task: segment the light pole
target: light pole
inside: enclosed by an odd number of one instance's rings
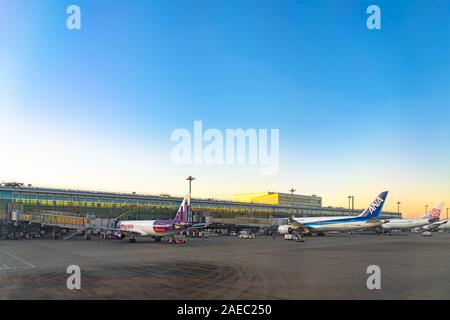
[[[398,214],[400,214],[400,206],[401,202],[399,201],[397,202],[398,208]]]
[[[349,210],[352,209],[350,210],[354,210],[354,196],[349,195],[348,197],[349,201]]]
[[[189,181],[189,195],[191,195],[191,187],[192,181],[196,179],[195,177],[191,176],[190,176],[185,179]]]
[[[294,207],[294,192],[297,191],[293,188],[292,187],[289,191],[291,194],[291,204],[293,210]]]
[[[192,180],[193,182],[196,178],[192,176],[190,176],[185,179],[188,181],[189,181],[189,199],[191,196],[191,188]],[[191,222],[193,221],[192,208],[189,204],[188,211],[188,221]]]
[[[429,213],[428,212],[428,205],[425,205],[425,214]]]
[[[448,216],[449,208],[446,208],[446,218],[448,221]]]

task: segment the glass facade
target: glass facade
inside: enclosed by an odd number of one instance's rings
[[[0,216],[3,225],[7,224],[12,211],[33,212],[44,212],[58,214],[68,214],[81,216],[94,215],[99,218],[115,219],[119,216],[123,219],[168,219],[173,217],[181,202],[181,198],[128,194],[99,192],[57,189],[48,189],[29,187],[10,187],[0,186]],[[337,208],[311,207],[304,207],[285,205],[273,205],[212,200],[192,199],[192,208],[193,214],[197,221],[203,217],[207,216],[224,221],[232,219],[259,218],[279,218],[293,216],[317,216],[356,215],[361,212]],[[390,212],[382,212],[385,218],[399,217],[398,213]]]

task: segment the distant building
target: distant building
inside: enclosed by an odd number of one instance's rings
[[[272,192],[260,192],[258,193],[254,193],[238,194],[234,196],[234,201],[238,202],[259,203],[263,204],[284,205],[290,205],[296,207],[310,206],[313,207],[322,207],[322,198],[318,196],[314,195],[309,196],[307,195],[290,194],[286,193]]]

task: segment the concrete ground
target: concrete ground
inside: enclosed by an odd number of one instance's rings
[[[189,243],[182,245],[171,245],[166,242],[156,243],[151,239],[141,237],[136,244],[115,240],[29,240],[0,242],[0,299],[329,299],[450,299],[450,234],[435,234],[431,237],[424,237],[419,234],[407,233],[390,236],[370,235],[335,235],[307,238],[305,243],[298,243],[281,238],[261,237],[254,239],[239,239],[235,237],[213,237],[206,239],[190,239]],[[81,290],[68,290],[66,286],[67,277],[66,268],[70,265],[78,265],[81,269]],[[378,265],[381,269],[381,290],[368,290],[366,283],[369,276],[366,272],[368,265]]]

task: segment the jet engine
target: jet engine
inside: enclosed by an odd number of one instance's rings
[[[287,234],[291,234],[293,230],[289,225],[283,225],[278,227],[278,232],[283,235]]]

